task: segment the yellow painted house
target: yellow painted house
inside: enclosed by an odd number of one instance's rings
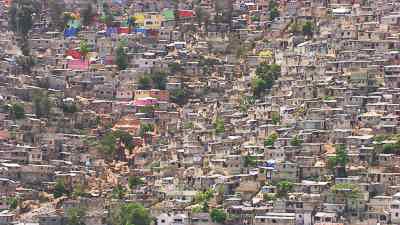
[[[144,13],[135,13],[133,17],[135,18],[135,23],[137,27],[142,27],[144,26],[144,22],[145,18]]]
[[[157,13],[146,13],[145,15],[144,24],[144,28],[149,29],[160,29],[163,18],[161,14]]]
[[[159,13],[153,12],[155,13],[150,12],[148,13],[136,13],[134,14],[135,22],[137,25],[139,27],[147,29],[160,29],[162,21],[163,21],[163,16]]]

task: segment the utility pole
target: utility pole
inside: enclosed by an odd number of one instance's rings
[[[98,14],[102,14],[100,15],[104,16],[104,11],[103,7],[104,3],[104,0],[97,0],[97,2],[98,8],[97,6],[98,10]]]

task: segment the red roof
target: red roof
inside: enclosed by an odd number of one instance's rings
[[[82,55],[81,54],[78,50],[70,49],[72,50],[68,50],[67,53],[68,56],[71,56],[75,59],[80,59]]]
[[[178,13],[179,17],[193,17],[195,16],[195,12],[192,10],[179,10]]]
[[[68,63],[68,69],[75,70],[88,70],[89,66],[89,61],[85,60],[76,59],[74,60],[70,60]]]
[[[129,27],[119,27],[118,29],[118,33],[121,33],[119,34],[123,33],[128,34],[129,32]]]

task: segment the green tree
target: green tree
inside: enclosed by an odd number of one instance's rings
[[[270,9],[279,7],[278,6],[278,2],[277,4],[276,0],[270,0],[268,4],[268,8]]]
[[[300,26],[301,24],[296,21],[298,20],[296,20],[290,24],[289,28],[289,32],[293,34],[298,35],[298,34],[302,33],[302,26]]]
[[[186,91],[182,88],[178,88],[180,89],[175,89],[170,92],[170,98],[171,102],[172,102],[181,106],[185,104],[187,101],[188,95]]]
[[[251,85],[253,93],[254,96],[259,97],[264,93],[267,86],[267,85],[266,81],[258,77],[256,77],[252,79]]]
[[[248,155],[244,157],[244,166],[247,167],[255,167],[257,164],[257,160],[255,156]]]
[[[123,199],[127,191],[123,186],[119,185],[117,185],[117,186],[113,188],[112,193],[112,197],[116,199]]]
[[[304,35],[310,37],[312,37],[314,32],[314,26],[312,22],[310,21],[308,21],[304,23],[302,27],[303,36]]]
[[[58,198],[64,195],[68,195],[68,192],[63,181],[61,180],[57,180],[57,181],[55,185],[53,194],[55,198]]]
[[[82,208],[69,208],[66,213],[67,217],[67,225],[85,225],[84,221],[84,217],[86,213],[86,209]]]
[[[386,135],[376,135],[373,137],[373,141],[377,142],[377,144],[382,144],[382,142],[388,139],[388,136]]]
[[[290,144],[293,146],[300,146],[303,142],[303,140],[299,138],[299,136],[297,135],[295,136],[290,140]]]
[[[201,56],[199,60],[199,66],[204,67],[204,66],[208,67],[212,67],[216,65],[220,65],[221,64],[220,60],[216,58],[208,57]]]
[[[205,201],[209,201],[210,199],[214,197],[214,193],[213,189],[209,188],[211,189],[208,189],[204,191],[200,191],[196,193],[195,197],[195,201],[196,203],[200,203]]]
[[[143,113],[149,115],[153,113],[155,109],[155,107],[150,105],[151,106],[146,106],[140,107],[138,111],[139,113]]]
[[[335,100],[335,97],[333,96],[325,96],[324,95],[323,100],[328,101]]]
[[[18,199],[15,197],[8,197],[6,200],[6,202],[10,209],[13,210],[17,208],[18,206]]]
[[[108,26],[112,26],[113,20],[114,22],[114,17],[108,4],[106,3],[104,3],[103,6],[103,15],[101,17],[101,21],[107,25]]]
[[[279,9],[275,7],[271,9],[270,8],[269,14],[270,12],[270,19],[271,21],[276,20],[274,19],[280,16]]]
[[[72,195],[72,196],[77,197],[86,197],[90,195],[86,192],[86,187],[83,185],[76,185],[73,190]]]
[[[271,115],[271,120],[274,125],[277,125],[280,121],[280,116],[278,112],[272,112]]]
[[[227,218],[227,214],[224,210],[220,209],[212,209],[210,215],[212,221],[218,223],[223,223],[225,222]]]
[[[117,48],[116,50],[116,54],[115,58],[116,64],[117,65],[119,70],[126,70],[124,69],[128,68],[128,57],[124,49],[124,45],[121,43],[119,43]]]
[[[281,72],[281,66],[277,64],[270,64],[270,68],[269,66],[270,72],[271,72],[273,77],[276,79],[280,76]]]
[[[216,192],[216,199],[218,204],[222,204],[225,196],[225,190],[226,192],[225,185],[223,184],[218,186],[217,185]]]
[[[293,191],[294,185],[293,183],[285,180],[284,180],[282,181],[281,181],[276,185],[277,189],[277,197],[286,197],[289,192]]]
[[[264,144],[265,147],[272,146],[273,146],[275,142],[278,138],[278,134],[274,132],[274,133],[271,134],[265,139]]]
[[[18,45],[20,48],[24,56],[28,56],[30,53],[30,49],[28,39],[28,35],[33,25],[33,15],[40,12],[39,2],[35,0],[13,0],[8,12],[10,30],[11,30],[19,37],[18,41]]]
[[[265,91],[267,89],[271,89],[276,79],[280,76],[281,72],[281,68],[279,65],[273,64],[269,64],[265,62],[263,62],[257,66],[255,73],[256,73],[256,78],[252,80],[252,85],[253,93],[256,97],[260,97]]]
[[[265,80],[266,80],[267,77],[272,75],[271,71],[272,71],[271,67],[272,66],[265,62],[262,62],[262,63],[258,65],[255,72],[257,76]]]
[[[276,200],[276,198],[275,194],[269,193],[264,193],[263,196],[263,200],[268,202]]]
[[[135,176],[130,176],[128,179],[128,184],[130,189],[132,189],[136,187],[144,184],[143,180],[139,177]]]
[[[125,131],[117,130],[112,133],[116,136],[116,137],[120,139],[120,141],[124,144],[126,148],[131,149],[134,147],[133,139],[132,135]]]
[[[247,112],[248,109],[255,104],[256,98],[253,96],[243,96],[240,100],[240,105],[239,105],[241,112]]]
[[[180,63],[174,62],[170,63],[169,62],[168,66],[170,74],[175,75],[176,73],[180,73],[184,71],[184,70],[183,66]]]
[[[134,146],[133,138],[132,135],[127,132],[119,130],[118,130],[107,133],[100,141],[98,147],[100,151],[104,154],[108,156],[114,156],[116,152],[118,144],[122,144],[128,149],[132,149]]]
[[[107,156],[114,156],[114,155],[116,151],[116,143],[117,141],[115,136],[108,134],[101,139],[99,143],[98,148],[101,152],[102,153]]]
[[[337,162],[340,166],[345,167],[349,160],[348,156],[347,151],[344,145],[341,144],[336,147],[336,154]]]
[[[33,25],[33,14],[38,12],[36,7],[35,6],[36,2],[32,0],[13,0],[12,3],[8,13],[9,21],[9,25],[10,29],[19,35],[25,37],[27,36]]]
[[[340,200],[344,200],[345,208],[344,207],[344,212],[346,217],[349,217],[351,211],[348,206],[349,206],[349,200],[352,202],[358,202],[358,201],[362,195],[362,194],[359,188],[356,184],[348,183],[340,183],[333,185],[331,188],[331,195],[336,199],[339,197]],[[373,191],[372,193],[371,191],[370,196],[374,195]]]
[[[349,160],[348,156],[347,151],[344,145],[341,144],[336,146],[336,152],[335,156],[329,157],[328,160],[328,169],[329,167],[332,171],[336,171],[337,168],[338,170],[338,174],[336,174],[340,177],[345,177],[346,175],[346,164],[347,164]]]
[[[125,146],[126,148],[131,149],[134,147],[133,139],[132,135],[127,132],[119,130],[115,130],[117,131],[113,131],[113,135],[117,137]]]
[[[19,56],[16,57],[16,64],[21,68],[22,72],[26,74],[30,74],[32,69],[36,64],[36,60],[33,56],[29,55],[30,53],[30,51],[29,46],[26,46],[21,49],[23,53],[23,55]]]
[[[397,145],[394,143],[385,143],[383,146],[383,153],[386,154],[395,154],[398,150],[398,145]]]
[[[33,93],[33,110],[36,116],[40,118],[49,118],[50,112],[51,114],[52,105],[49,98],[48,93],[45,91],[38,90]]]
[[[108,14],[110,15],[103,15],[100,17],[100,21],[108,26],[108,27],[112,26],[114,18],[112,14]]]
[[[338,197],[344,200],[345,206],[345,207],[344,211],[347,215],[350,211],[348,207],[349,203],[349,200],[353,202],[356,202],[362,195],[362,194],[359,188],[356,184],[348,183],[340,183],[333,185],[331,188],[331,192],[332,196],[336,199]],[[370,193],[371,196],[374,193]]]
[[[24,105],[20,103],[15,103],[13,104],[12,104],[9,111],[9,115],[11,119],[15,119],[17,120],[25,118],[25,114]]]
[[[76,103],[71,103],[73,104],[63,104],[62,106],[63,112],[69,114],[73,114],[79,111],[79,109]]]
[[[153,86],[155,89],[164,90],[166,89],[167,77],[167,75],[165,73],[161,72],[156,72],[150,75],[151,78]]]
[[[137,203],[125,203],[119,205],[111,210],[111,214],[109,218],[109,224],[114,225],[150,225],[152,221],[152,219],[149,210],[143,207],[141,204]]]
[[[191,211],[193,213],[199,213],[203,211],[202,208],[202,206],[198,205],[194,207],[193,207]]]
[[[278,10],[278,5],[274,0],[270,0],[269,3],[269,7],[268,7],[270,19],[272,21],[276,18],[280,16],[279,9]]]
[[[257,66],[256,71],[256,75],[261,78],[267,82],[267,88],[271,88],[273,84],[273,83],[279,76],[281,72],[281,68],[279,65],[275,64],[268,64],[265,62],[263,62]]]
[[[85,40],[81,40],[79,46],[79,50],[83,57],[86,58],[88,53],[89,53],[91,49],[90,48],[88,42]]]
[[[140,128],[140,132],[139,132],[141,137],[144,137],[145,134],[149,132],[153,132],[154,130],[154,125],[149,123],[143,123],[145,124],[141,124]]]
[[[253,15],[251,18],[252,22],[253,21],[259,22],[260,20],[260,15],[256,14],[258,15]]]
[[[331,192],[336,195],[345,194],[350,198],[352,199],[356,199],[360,197],[361,197],[361,192],[357,185],[350,183],[340,183],[333,185],[331,188]]]
[[[331,171],[331,172],[335,173],[335,171],[337,164],[337,158],[334,156],[330,156],[332,157],[328,157],[327,162],[327,166]]]
[[[150,90],[151,88],[151,78],[149,76],[143,75],[145,76],[141,76],[138,81],[138,89],[141,90]]]
[[[201,208],[201,212],[208,212],[209,210],[209,208],[208,201],[203,201]]]
[[[214,123],[213,125],[215,130],[216,135],[217,134],[220,134],[225,132],[225,124],[223,119],[217,118]]]

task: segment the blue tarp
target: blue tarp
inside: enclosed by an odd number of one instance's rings
[[[130,25],[128,24],[133,25],[134,20],[133,22],[132,17],[129,16],[127,20],[127,24]]]
[[[106,34],[106,36],[111,36],[113,34],[118,33],[118,28],[116,27],[107,27]]]
[[[146,35],[147,34],[147,30],[144,28],[135,28],[134,31],[136,33],[142,33]]]
[[[270,167],[275,168],[276,164],[276,161],[274,160],[268,160],[266,163],[266,167]]]
[[[126,3],[126,1],[122,0],[113,0],[113,4],[120,4],[121,5]]]
[[[78,29],[74,28],[67,28],[69,29],[65,29],[64,33],[64,37],[75,37],[78,31]]]

